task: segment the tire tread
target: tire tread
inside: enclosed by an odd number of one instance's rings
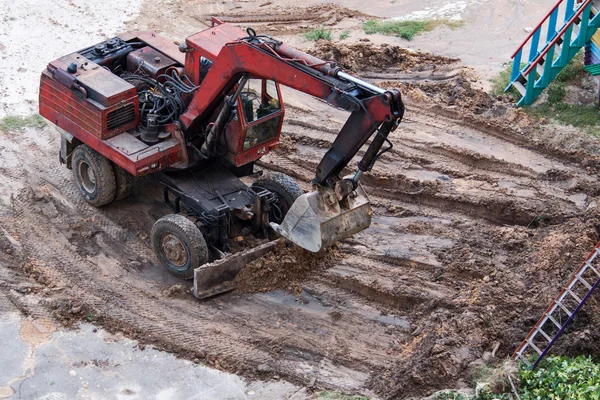
[[[73,173],[75,182],[86,201],[93,206],[98,207],[109,204],[115,199],[116,189],[116,180],[114,171],[110,161],[92,148],[85,144],[82,144],[74,149],[72,157],[73,161]],[[80,185],[76,176],[77,172],[76,160],[80,157],[86,159],[93,168],[96,179],[96,186],[97,194],[96,198],[92,199],[85,195],[85,191]]]
[[[169,214],[156,221],[151,231],[152,245],[157,256],[166,270],[175,276],[185,279],[192,279],[194,276],[194,270],[208,261],[209,257],[209,251],[205,240],[202,234],[196,225],[186,217],[178,214]],[[157,231],[162,228],[167,228],[170,232],[181,233],[187,240],[185,244],[189,246],[190,253],[192,258],[190,268],[184,273],[178,273],[168,268],[160,257],[160,251],[159,244],[156,237]]]

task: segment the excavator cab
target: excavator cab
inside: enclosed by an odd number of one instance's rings
[[[244,83],[237,101],[237,106],[225,135],[228,152],[226,157],[233,165],[240,167],[257,160],[277,146],[279,141],[284,114],[284,108],[281,98],[279,85],[275,81],[264,79],[254,79],[250,78]]]

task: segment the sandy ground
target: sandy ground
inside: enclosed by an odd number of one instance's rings
[[[26,0],[20,1],[0,0],[0,118],[8,114],[30,114],[37,110],[37,92],[40,74],[48,62],[62,56],[67,48],[71,51],[86,47],[123,30],[125,21],[135,18],[141,5],[141,0],[128,1],[112,0],[102,2],[101,6],[82,0],[56,1],[48,0]]]
[[[285,0],[261,7],[265,2],[244,1],[236,2],[183,1],[179,0],[162,1],[163,7],[145,7],[156,11],[136,20],[143,0],[110,0],[94,5],[82,0],[28,0],[18,1],[0,0],[0,118],[8,114],[31,114],[37,108],[37,86],[40,72],[48,62],[64,54],[65,50],[79,49],[127,29],[151,29],[178,40],[198,30],[208,15],[227,15],[234,16],[256,13],[259,17],[284,15],[305,30],[320,24],[331,25],[338,36],[343,30],[350,30],[349,43],[365,36],[360,29],[361,22],[369,16],[381,18],[406,19],[423,19],[440,18],[466,21],[463,28],[454,30],[442,27],[417,37],[412,43],[402,39],[376,35],[367,36],[372,42],[397,44],[404,47],[461,59],[466,65],[474,67],[481,76],[481,84],[487,88],[489,78],[502,69],[514,50],[527,35],[523,28],[535,26],[553,4],[553,0],[534,1],[480,0],[464,0],[460,1],[438,0],[427,2],[409,0],[365,2],[352,0],[341,3],[345,7],[365,15],[361,18],[330,19],[332,12],[326,10],[314,13],[308,17],[301,11],[288,13],[289,7],[297,7],[297,2]],[[298,35],[294,35],[286,40],[295,46],[308,47],[310,43]],[[331,2],[310,0],[302,3],[305,7],[326,4]],[[247,25],[261,26],[246,16]]]
[[[355,28],[370,15],[403,17],[431,11],[432,4],[377,2],[368,4],[344,2],[344,7],[308,1],[301,7],[286,3],[168,1],[145,3],[131,20],[124,12],[124,28],[157,30],[176,41],[202,27],[207,15],[214,14],[241,26],[251,25],[326,58],[334,58],[361,77],[404,90],[409,110],[403,124],[390,137],[395,146],[363,180],[375,209],[373,226],[338,245],[330,261],[304,273],[291,289],[282,281],[263,293],[235,293],[200,302],[158,267],[147,236],[154,221],[169,212],[160,201],[160,189],[145,181],[139,184],[133,197],[99,209],[88,206],[75,191],[70,172],[57,164],[58,135],[51,127],[0,134],[0,250],[0,289],[17,309],[29,315],[48,313],[67,326],[93,315],[95,323],[109,330],[250,379],[288,381],[309,392],[330,389],[382,398],[423,397],[443,388],[467,388],[473,370],[511,354],[566,278],[597,241],[600,224],[596,200],[600,193],[598,144],[572,132],[534,125],[509,105],[476,89],[479,77],[456,61],[424,54],[408,54],[392,46],[408,44],[400,39],[384,38],[391,45],[378,47],[380,38],[370,37],[371,43],[357,42],[363,35]],[[347,116],[311,98],[285,90],[284,146],[261,161],[261,168],[291,174],[307,190],[317,164]],[[486,35],[465,35],[483,22],[476,16],[488,11],[505,26],[520,26],[502,45],[507,53],[525,34],[515,16],[523,15],[524,26],[550,5],[539,3],[473,1],[449,7],[447,18],[465,18],[465,28],[447,33],[443,30],[428,33],[428,38],[445,36],[447,45],[436,52],[452,57],[461,45],[484,67],[504,58],[484,45]],[[598,313],[584,311],[569,340],[558,345],[561,352],[597,354],[598,333],[582,333],[586,324],[596,323]],[[308,43],[299,33],[317,24],[326,24],[337,32],[353,28],[351,38],[333,45]],[[427,50],[442,43],[422,37],[409,45]],[[24,279],[34,279],[38,286],[24,292],[16,290]],[[2,100],[9,112],[24,112],[33,104],[13,106]],[[66,31],[57,54],[72,50]],[[487,58],[476,50],[476,41],[489,51]],[[293,271],[272,271],[293,281]]]

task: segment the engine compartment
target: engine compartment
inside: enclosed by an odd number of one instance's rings
[[[61,58],[49,64],[48,70],[58,82],[82,94],[85,100],[92,100],[92,105],[100,109],[121,104],[128,112],[123,111],[111,118],[103,117],[101,133],[97,136],[104,140],[123,132],[125,127],[137,138],[148,144],[156,143],[168,137],[169,133],[161,127],[173,123],[185,110],[193,93],[197,88],[185,74],[183,64],[144,41],[134,38],[128,41],[115,37]]]
[[[147,143],[155,143],[169,135],[162,131],[161,126],[173,123],[185,110],[192,94],[197,88],[183,72],[183,65],[167,55],[144,42],[137,41],[127,42],[119,38],[113,38],[79,52],[82,56],[99,65],[135,87],[138,98],[139,116],[139,123],[136,130],[140,132],[140,139]]]

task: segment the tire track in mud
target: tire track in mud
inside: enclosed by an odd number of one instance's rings
[[[298,29],[296,25],[311,24],[315,24],[334,25],[343,20],[349,18],[361,18],[378,19],[378,18],[335,4],[324,4],[306,7],[270,7],[266,10],[235,12],[236,8],[224,13],[214,13],[202,15],[197,15],[196,12],[192,12],[196,19],[202,21],[211,21],[213,16],[224,22],[234,24],[250,23],[263,24],[267,26],[261,26],[262,30],[266,29],[269,31],[278,30],[280,24],[285,24],[285,33],[290,35],[290,28],[299,31],[303,29]]]
[[[240,354],[258,363],[272,361],[269,356],[227,336],[215,335],[215,332],[222,328],[222,322],[216,325],[208,323],[209,314],[192,309],[187,313],[169,306],[156,296],[128,283],[119,281],[121,277],[104,275],[95,270],[89,261],[80,256],[69,246],[62,247],[45,245],[48,227],[41,223],[38,216],[29,214],[28,209],[29,202],[21,203],[23,196],[19,196],[14,204],[18,210],[17,221],[12,225],[24,249],[24,255],[30,259],[43,260],[43,263],[35,267],[51,284],[65,286],[68,294],[100,315],[104,315],[129,326],[136,331],[143,332],[145,338],[163,344],[168,348],[185,345],[189,351],[204,351],[208,348],[222,358],[223,362],[235,363]],[[194,323],[184,323],[190,321],[202,321],[202,329],[196,328]],[[27,235],[23,235],[23,224],[29,227]],[[39,222],[33,225],[32,217]]]
[[[101,230],[108,235],[109,242],[127,241],[131,252],[148,251],[148,247],[142,242],[135,246],[135,238],[129,237],[127,229],[113,219],[120,214],[110,209],[96,210],[78,199],[78,194],[66,177],[67,173],[55,168],[48,171],[38,170],[31,176],[23,176],[23,181],[29,181],[31,186],[47,194],[40,200],[31,189],[24,189],[15,198],[13,204],[15,214],[7,224],[11,235],[19,239],[24,257],[32,264],[30,268],[48,285],[63,288],[63,295],[72,302],[84,305],[84,310],[100,317],[100,324],[108,324],[107,328],[125,331],[143,341],[154,343],[183,355],[206,354],[207,360],[215,366],[237,372],[252,371],[257,365],[266,364],[274,366],[278,374],[293,381],[307,383],[313,374],[321,380],[320,372],[330,377],[350,375],[360,372],[360,381],[363,385],[369,370],[390,363],[384,348],[376,361],[364,363],[364,359],[373,352],[373,345],[354,349],[346,354],[333,355],[337,366],[307,374],[301,366],[307,363],[319,364],[326,360],[328,352],[313,345],[323,339],[290,339],[289,334],[279,337],[255,322],[254,328],[247,332],[248,320],[235,313],[225,316],[214,312],[214,304],[185,300],[172,301],[135,283],[135,271],[114,274],[114,270],[108,270],[89,256],[79,255],[82,246],[90,247],[92,243],[72,243],[55,225],[58,221],[40,217],[35,203],[50,199],[61,211],[59,226],[63,226],[80,219],[79,214],[91,221],[79,229]],[[383,328],[372,328],[375,322],[367,323],[372,337],[382,341],[387,338]],[[265,313],[255,311],[248,316],[254,321]],[[323,331],[330,322],[328,317],[319,323]],[[350,321],[357,326],[366,326],[355,317]],[[284,315],[289,313],[289,306],[280,306]],[[95,226],[99,216],[103,216],[101,225]],[[50,188],[46,173],[53,178]],[[254,307],[259,302],[251,300]],[[69,207],[59,208],[66,203]],[[341,331],[349,330],[345,326]]]
[[[185,324],[180,321],[206,320],[210,313],[199,314],[197,310],[187,314],[175,310],[156,297],[126,282],[119,282],[118,277],[102,275],[102,267],[80,256],[74,247],[50,221],[36,213],[33,189],[25,188],[15,197],[13,203],[14,216],[9,218],[6,225],[8,232],[20,242],[24,259],[29,263],[36,263],[35,270],[42,275],[48,284],[65,288],[71,297],[97,312],[127,325],[168,348],[175,349],[182,343],[186,343],[190,350],[204,351],[208,348],[222,358],[222,362],[236,363],[240,353],[248,352],[246,358],[257,363],[272,361],[266,353],[253,349],[242,342],[214,334],[223,324],[208,326],[204,322],[202,329],[194,328],[195,323]],[[136,235],[107,216],[110,211],[100,210],[89,206],[81,197],[77,189],[67,177],[67,171],[48,160],[42,160],[32,164],[34,168],[21,172],[21,179],[43,192],[60,206],[64,204],[64,222],[74,222],[83,218],[91,221],[84,228],[99,229],[115,244],[125,241],[125,246],[137,255],[146,255],[150,250],[146,244],[136,239]],[[36,166],[52,166],[44,170]]]
[[[391,166],[391,162],[403,162],[403,154],[412,150],[417,152],[414,157],[431,161],[433,154],[434,166],[429,162],[421,170],[435,172],[435,165],[446,165],[446,173],[450,174],[454,171],[460,171],[460,175],[467,177],[466,181],[477,172],[494,183],[507,175],[500,172],[508,170],[516,185],[537,188],[547,175],[535,172],[529,167],[503,160],[493,159],[470,150],[429,144],[425,145],[413,137],[407,140],[402,137],[392,138],[397,144],[396,148],[386,154],[375,168],[372,174],[365,175],[362,181],[371,197],[396,201],[445,210],[457,211],[471,217],[480,218],[499,225],[516,225],[529,226],[537,216],[544,214],[550,215],[558,222],[575,213],[576,209],[570,202],[550,196],[543,200],[539,198],[521,198],[506,194],[497,188],[490,187],[490,192],[475,197],[467,196],[453,189],[453,180],[434,185],[423,185],[430,180],[409,179],[405,174],[410,175],[410,171]],[[312,171],[316,170],[317,162],[309,161],[310,157],[279,153],[267,156],[260,164],[262,167],[289,174],[307,184],[312,178]],[[292,118],[292,125],[307,130],[306,135],[294,128],[290,137],[303,146],[302,150],[305,154],[309,148],[314,155],[313,159],[318,160],[334,136],[333,129],[328,129],[323,132],[318,125],[311,123],[300,123]],[[401,147],[406,150],[397,151],[397,147]],[[494,174],[489,175],[490,169]]]
[[[302,285],[304,290],[298,297],[283,293],[227,295],[201,303],[188,296],[174,299],[162,293],[169,285],[152,279],[156,268],[145,235],[153,220],[153,203],[122,202],[98,211],[86,204],[70,181],[68,172],[56,164],[50,154],[36,158],[22,174],[21,180],[30,187],[16,193],[6,230],[21,243],[23,255],[35,273],[43,276],[46,285],[65,288],[56,296],[84,306],[84,310],[99,315],[101,324],[190,358],[201,358],[213,366],[255,377],[257,365],[266,364],[274,373],[291,381],[316,387],[364,392],[367,381],[393,368],[404,345],[413,341],[413,324],[427,324],[413,319],[414,310],[434,309],[455,313],[454,298],[463,294],[452,281],[437,280],[447,272],[437,255],[452,251],[464,233],[460,225],[471,219],[483,229],[529,224],[541,212],[549,212],[558,222],[578,207],[550,192],[519,198],[487,184],[502,179],[521,185],[539,186],[556,177],[552,190],[562,194],[572,180],[583,174],[576,166],[552,162],[555,169],[534,170],[516,160],[496,159],[457,144],[437,143],[430,138],[450,132],[460,138],[470,135],[484,138],[487,133],[468,127],[462,131],[455,121],[425,116],[421,122],[411,123],[411,131],[426,130],[428,137],[422,140],[415,133],[395,131],[393,139],[398,145],[381,159],[372,173],[365,175],[364,184],[376,207],[373,227],[338,245],[347,257],[330,268],[314,274]],[[318,158],[325,152],[337,130],[326,120],[289,108],[291,116],[284,129],[292,140],[292,148],[279,149],[259,163],[266,169],[281,171],[296,177],[305,189],[309,189]],[[417,217],[436,227],[435,218],[448,219],[447,235],[404,222]],[[52,219],[40,215],[39,203],[51,202],[59,212]],[[127,268],[127,256],[150,263],[140,269]],[[435,179],[444,164],[448,180]],[[475,273],[459,278],[467,281],[482,278]],[[390,210],[396,207],[409,212],[396,215]]]

